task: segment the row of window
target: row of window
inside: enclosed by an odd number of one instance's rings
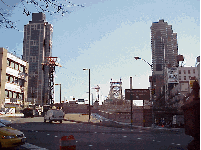
[[[24,80],[13,76],[11,75],[6,74],[6,81],[12,83],[18,84],[19,86],[24,87]]]
[[[186,70],[183,70],[183,74],[186,74],[187,73]],[[188,74],[191,74],[191,70],[188,70]],[[193,74],[195,74],[195,69],[193,69]],[[181,74],[181,70],[179,70],[179,74]]]
[[[8,98],[14,98],[23,99],[23,95],[24,96],[22,93],[18,93],[11,91],[5,90],[5,97]]]
[[[22,72],[25,72],[25,66],[22,65],[16,62],[15,62],[12,60],[8,58],[7,59],[7,66],[8,66],[14,69],[18,70]]]
[[[187,77],[189,81],[191,78],[191,76],[184,76],[184,80],[187,80]],[[179,76],[179,80],[182,80],[181,77],[182,76]],[[194,77],[195,77],[195,76],[194,75]]]

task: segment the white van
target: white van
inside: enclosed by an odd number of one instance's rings
[[[48,120],[51,124],[53,120],[54,122],[58,121],[61,123],[62,123],[62,121],[64,118],[65,113],[61,110],[59,110],[55,109],[55,111],[53,108],[52,110],[48,110],[45,114],[44,118],[44,122],[46,122]]]

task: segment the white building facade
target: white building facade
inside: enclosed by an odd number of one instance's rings
[[[24,61],[18,57],[10,53],[4,48],[0,48],[0,72],[0,78],[1,76],[0,85],[0,109],[5,107],[6,104],[14,104],[23,106],[27,98],[28,80],[28,72],[29,66],[28,62]]]
[[[169,103],[171,107],[177,108],[179,109],[189,98],[191,94],[190,94],[192,91],[192,86],[191,81],[198,80],[199,78],[198,67],[178,67],[178,75],[179,83],[177,84],[175,84],[174,88],[170,91],[169,96]]]

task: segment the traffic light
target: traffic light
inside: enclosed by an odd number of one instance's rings
[[[153,96],[155,93],[155,88],[153,88],[151,92]]]

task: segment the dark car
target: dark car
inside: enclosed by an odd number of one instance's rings
[[[28,117],[34,117],[34,114],[33,109],[29,108],[25,108],[22,112],[23,113],[25,118]]]

